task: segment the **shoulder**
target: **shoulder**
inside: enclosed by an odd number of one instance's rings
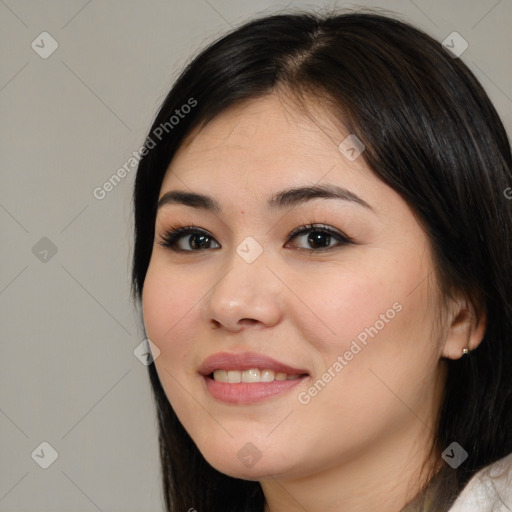
[[[456,500],[448,512],[505,512],[512,511],[512,454],[511,454],[490,465],[484,468],[475,475],[471,479]]]

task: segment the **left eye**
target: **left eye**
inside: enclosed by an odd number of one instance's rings
[[[298,248],[314,252],[320,252],[323,250],[328,250],[337,246],[344,245],[352,243],[352,240],[347,236],[337,230],[325,225],[313,225],[305,225],[295,229],[290,235],[289,240],[293,240],[297,238],[303,238],[305,243],[310,245],[305,247],[303,246]],[[330,243],[334,241],[334,245]]]

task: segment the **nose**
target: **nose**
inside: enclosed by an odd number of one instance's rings
[[[238,332],[250,326],[261,327],[270,327],[276,325],[280,320],[282,316],[281,294],[283,285],[271,270],[267,267],[268,262],[263,253],[254,261],[249,263],[233,250],[233,254],[220,273],[221,277],[215,281],[202,303],[201,315],[204,322],[213,329],[223,328],[232,332]]]

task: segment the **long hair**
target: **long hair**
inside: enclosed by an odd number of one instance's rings
[[[133,299],[140,301],[153,246],[157,203],[163,177],[177,149],[194,128],[200,128],[231,106],[272,93],[278,86],[306,104],[309,97],[317,100],[367,147],[361,157],[379,178],[394,189],[408,203],[428,237],[434,253],[436,271],[444,299],[457,290],[464,293],[478,312],[486,312],[487,324],[484,340],[470,355],[456,361],[448,361],[448,374],[435,435],[435,446],[440,451],[455,440],[470,454],[467,460],[456,469],[445,468],[441,485],[431,486],[428,500],[419,500],[416,510],[444,510],[477,470],[512,452],[512,253],[512,203],[504,193],[512,184],[512,152],[501,120],[479,82],[463,62],[449,54],[435,39],[405,23],[377,13],[353,13],[324,15],[304,13],[274,15],[251,21],[222,37],[196,56],[177,79],[157,114],[146,141],[147,150],[139,163],[133,196],[135,233],[132,274]],[[163,489],[167,511],[180,512],[193,508],[210,512],[262,512],[265,500],[259,483],[229,477],[209,466],[179,421],[164,392],[153,364],[149,366],[149,374],[157,407]]]

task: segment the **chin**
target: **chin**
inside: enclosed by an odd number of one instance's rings
[[[274,477],[284,475],[288,475],[287,471],[282,468],[278,471],[275,465],[271,464],[263,464],[260,460],[256,465],[250,468],[234,464],[227,465],[223,463],[212,465],[217,471],[234,478],[252,481],[262,481]]]
[[[201,451],[207,462],[218,471],[231,477],[245,480],[258,481],[269,479],[271,477],[284,476],[289,477],[298,476],[300,470],[296,467],[292,461],[286,459],[279,453],[275,450],[268,450],[268,455],[259,451],[254,445],[248,443],[239,449],[227,450],[226,445],[212,450]]]

